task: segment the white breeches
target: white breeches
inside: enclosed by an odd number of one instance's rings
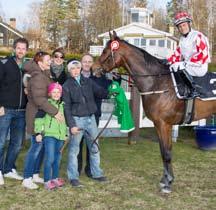
[[[199,64],[191,62],[187,62],[183,61],[185,62],[177,62],[173,64],[170,66],[170,70],[174,70],[172,71],[177,72],[178,70],[182,70],[185,69],[190,75],[200,77],[204,76],[207,73],[208,69],[208,65],[207,63],[203,64]]]

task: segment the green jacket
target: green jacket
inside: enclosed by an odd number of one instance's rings
[[[46,115],[42,118],[35,118],[34,125],[35,133],[41,133],[45,136],[48,136],[53,137],[60,140],[65,140],[67,135],[67,128],[66,123],[60,123],[53,117],[48,114],[44,114]],[[64,109],[63,102],[60,102],[60,103],[51,99],[48,99],[49,103],[53,105],[63,114],[64,114]]]
[[[109,86],[108,90],[111,97],[112,99],[113,97],[116,103],[116,106],[113,114],[116,116],[117,116],[118,122],[120,125],[120,131],[126,133],[131,131],[135,129],[134,124],[134,122],[131,113],[127,98],[126,98],[124,90],[120,86],[118,82],[113,81],[111,85]]]

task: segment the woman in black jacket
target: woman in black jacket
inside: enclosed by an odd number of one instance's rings
[[[52,78],[55,82],[57,82],[62,85],[63,85],[67,77],[66,75],[64,63],[64,59],[65,55],[63,49],[64,48],[59,48],[55,50],[54,50],[52,54],[52,61],[50,70]]]

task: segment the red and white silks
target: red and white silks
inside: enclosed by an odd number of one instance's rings
[[[182,36],[180,39],[179,45],[174,54],[169,57],[168,60],[170,62],[172,70],[176,71],[183,68],[183,66],[186,67],[186,71],[193,76],[201,76],[205,75],[208,69],[208,63],[210,62],[209,45],[207,37],[206,37],[200,32],[193,30],[191,30],[187,36],[187,37]]]

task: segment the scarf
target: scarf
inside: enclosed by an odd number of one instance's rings
[[[63,64],[59,65],[55,64],[56,63],[51,63],[51,68],[52,74],[53,72],[57,79],[60,75],[64,70],[64,65]]]

